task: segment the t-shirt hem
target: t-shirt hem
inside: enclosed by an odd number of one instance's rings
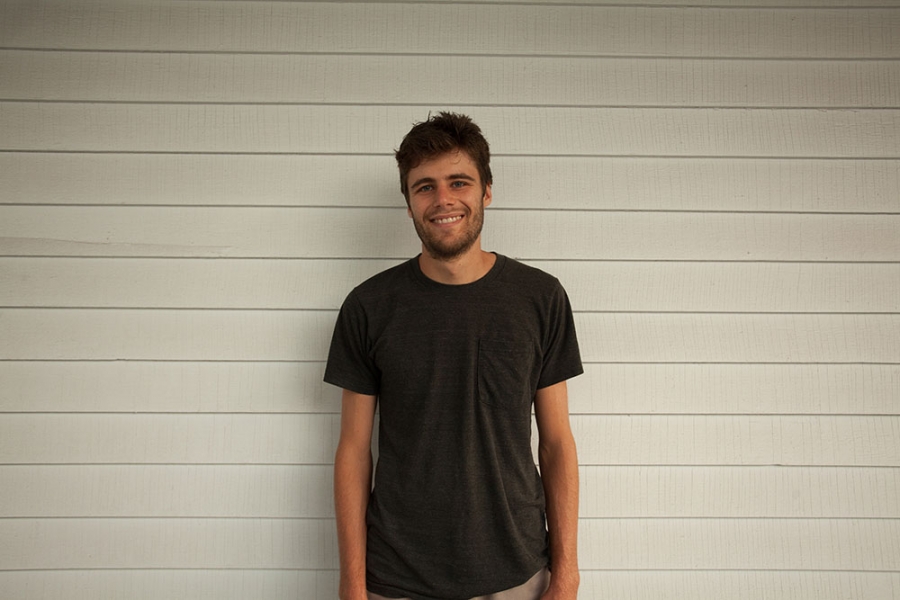
[[[548,378],[547,382],[541,381],[538,384],[537,389],[540,390],[573,378],[583,374],[584,371],[583,366],[578,369],[573,370],[571,373],[564,373],[560,375]]]
[[[499,587],[483,588],[463,596],[436,596],[424,595],[407,592],[391,586],[385,586],[376,582],[367,581],[367,590],[374,593],[390,598],[418,600],[469,600],[475,597],[486,596],[503,592],[517,587],[523,585],[543,569],[549,569],[549,562],[544,562],[539,564],[530,574],[526,575],[523,578],[501,583]]]
[[[355,383],[337,379],[325,376],[323,379],[324,382],[342,389],[348,390],[357,394],[377,396],[378,394],[377,390],[371,389]]]

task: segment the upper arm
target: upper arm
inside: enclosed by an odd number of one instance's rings
[[[566,380],[537,390],[534,402],[535,416],[538,432],[540,446],[547,447],[562,443],[567,443],[573,440],[569,419],[567,387]]]
[[[357,393],[344,389],[342,397],[340,445],[362,451],[368,451],[371,445],[372,433],[376,403],[376,396]]]

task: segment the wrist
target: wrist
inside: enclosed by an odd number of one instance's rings
[[[340,600],[367,600],[367,592],[366,585],[364,580],[344,578],[342,577],[339,584],[339,596]]]
[[[580,574],[577,568],[556,567],[551,570],[551,587],[558,587],[562,589],[577,589],[580,584]]]
[[[579,568],[577,558],[573,557],[571,558],[558,556],[556,560],[551,560],[549,567],[551,572],[554,576],[573,577],[577,578],[579,574]]]

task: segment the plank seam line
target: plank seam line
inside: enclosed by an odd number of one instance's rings
[[[21,311],[48,311],[143,312],[193,312],[216,313],[232,312],[243,313],[337,313],[341,307],[305,307],[301,308],[287,307],[229,307],[207,306],[170,306],[84,305],[0,305],[0,310]],[[724,316],[796,316],[800,317],[831,316],[844,316],[875,317],[879,316],[900,317],[900,310],[890,311],[759,311],[694,310],[579,310],[573,309],[574,315],[676,315],[699,316],[707,315]]]
[[[690,469],[695,468],[757,469],[761,468],[821,470],[841,469],[846,470],[899,470],[900,465],[856,464],[792,464],[764,463],[730,464],[725,463],[715,464],[704,463],[684,464],[649,463],[579,463],[579,468],[627,468],[631,469],[652,468]],[[334,467],[333,463],[318,463],[314,462],[304,463],[195,463],[154,463],[113,462],[101,463],[79,462],[62,463],[44,462],[0,463],[0,468],[19,467],[27,468],[50,467],[206,467]]]
[[[776,155],[708,154],[609,154],[531,153],[514,154],[497,152],[492,154],[492,158],[527,158],[572,159],[611,158],[661,160],[713,160],[746,161],[755,160],[775,162],[796,160],[801,161],[819,161],[824,162],[841,161],[848,162],[899,161],[900,156],[825,156],[805,155],[783,156]],[[367,157],[388,158],[394,154],[382,152],[366,152],[306,151],[290,152],[185,150],[77,150],[67,149],[55,150],[23,148],[0,148],[0,154],[101,155],[178,156],[259,156],[330,157]]]
[[[27,470],[57,469],[74,467],[81,468],[112,469],[161,468],[190,470],[201,466],[205,469],[226,468],[256,469],[260,468],[273,469],[333,469],[333,463],[155,463],[8,463],[0,464],[0,468]],[[744,470],[771,470],[784,471],[843,470],[856,472],[863,471],[896,471],[900,476],[900,465],[895,466],[873,465],[869,466],[813,465],[715,465],[695,464],[681,465],[664,464],[660,465],[648,464],[579,464],[579,467],[589,470],[603,469],[608,470],[624,470],[649,469],[673,471],[678,470],[718,470],[723,471]]]
[[[211,571],[216,572],[289,572],[338,573],[336,568],[300,568],[292,569],[276,567],[235,567],[105,567],[75,567],[16,569],[0,568],[0,573],[36,573],[59,572],[205,572]],[[585,568],[579,568],[581,573],[591,572],[602,573],[737,573],[818,573],[824,574],[841,573],[866,574],[900,574],[900,570],[868,569],[793,569],[781,568],[759,569],[748,568],[744,569],[720,569],[698,568],[670,569],[641,569]]]
[[[200,359],[193,358],[185,359],[121,358],[96,358],[92,359],[58,358],[8,358],[0,358],[0,364],[5,363],[109,363],[123,364],[130,363],[145,364],[154,363],[179,364],[325,364],[325,359]],[[788,367],[811,366],[837,367],[844,366],[900,366],[900,362],[866,361],[841,361],[821,362],[799,361],[795,362],[747,361],[647,361],[640,362],[630,361],[612,361],[582,360],[583,365],[624,365],[645,366],[649,365],[666,366],[781,366]]]
[[[175,256],[153,255],[80,255],[32,254],[0,254],[0,259],[55,259],[78,260],[194,260],[223,261],[227,260],[240,261],[311,261],[318,260],[341,261],[408,261],[412,256],[396,257],[352,257],[278,256]],[[570,258],[551,259],[540,257],[517,256],[517,260],[524,262],[565,263],[652,263],[707,264],[775,264],[846,265],[900,265],[900,260],[859,260],[855,261],[845,260],[811,260],[799,261],[795,260],[751,259],[742,260],[732,259],[714,260],[702,259],[648,259],[644,258],[628,259],[592,259]]]
[[[492,153],[492,158],[538,158],[581,159],[604,158],[662,160],[715,160],[744,161],[758,160],[763,161],[820,161],[824,162],[839,161],[851,162],[896,161],[900,160],[900,155],[892,156],[827,156],[805,155],[778,155],[666,154],[566,153],[499,153]],[[383,158],[392,157],[393,153],[373,152],[302,151],[200,151],[146,150],[115,150],[33,149],[0,148],[0,154],[100,155],[193,156],[262,156],[327,157],[376,157]]]
[[[701,4],[687,3],[657,4],[650,2],[638,2],[634,3],[622,2],[603,2],[592,4],[576,2],[542,2],[491,0],[433,0],[390,0],[390,3],[405,4],[415,4],[423,7],[432,5],[465,6],[472,5],[476,6],[487,5],[496,7],[545,8],[566,7],[588,9],[622,8],[661,9],[676,9],[689,8],[693,9],[712,8],[726,10],[770,9],[779,10],[827,10],[844,12],[851,10],[868,9],[866,10],[893,9],[898,7],[874,4],[849,8],[845,6],[788,4],[781,5],[755,4],[750,3],[737,5],[731,4]],[[361,0],[336,0],[336,4],[357,4]]]
[[[228,261],[258,262],[262,261],[303,262],[330,261],[337,262],[401,262],[410,260],[412,256],[394,257],[370,257],[300,256],[296,257],[274,256],[172,256],[150,255],[60,255],[46,254],[34,255],[19,254],[15,255],[0,255],[0,259],[9,261],[28,260],[107,260],[126,261],[130,260],[153,261],[215,261],[220,263]],[[654,259],[564,258],[521,258],[517,259],[527,263],[565,263],[582,264],[591,263],[614,264],[624,263],[663,264],[669,263],[680,264],[728,264],[737,265],[760,264],[789,265],[831,265],[835,266],[864,265],[900,265],[900,261],[880,260],[786,260],[758,259],[754,260],[718,259],[672,259],[664,258]]]
[[[550,110],[583,111],[602,109],[622,109],[637,112],[645,110],[692,111],[743,112],[792,112],[803,111],[820,113],[825,112],[851,112],[872,111],[897,112],[900,107],[888,105],[880,106],[850,105],[846,106],[814,105],[807,106],[751,105],[707,105],[595,104],[582,104],[524,103],[520,104],[498,103],[453,103],[454,106],[470,108],[529,108]],[[261,106],[344,107],[433,107],[435,103],[417,102],[411,103],[389,102],[325,102],[305,101],[293,102],[231,101],[114,100],[86,99],[39,99],[5,98],[0,97],[0,102],[11,104],[59,104],[101,106],[133,105],[138,106],[212,106],[257,107]]]
[[[847,56],[721,55],[597,53],[560,53],[484,52],[450,52],[390,51],[374,50],[365,51],[341,50],[254,50],[176,49],[88,47],[42,46],[0,46],[0,52],[82,54],[184,55],[233,56],[313,57],[414,58],[432,58],[525,59],[530,60],[539,59],[552,61],[573,60],[673,61],[724,62],[822,62],[845,63],[872,62],[893,62],[900,60],[900,56]],[[863,6],[849,8],[845,6],[806,6],[811,11],[840,10],[844,13],[853,10],[899,10],[900,6]],[[782,5],[761,6],[755,7],[764,10],[780,10]],[[676,5],[652,5],[658,8],[681,8]],[[692,8],[705,9],[716,8],[710,5],[698,5]],[[566,5],[554,3],[545,5],[551,8]],[[637,5],[623,5],[623,7],[632,7]]]
[[[767,412],[747,413],[696,413],[648,412],[569,412],[569,417],[583,417],[640,419],[661,417],[670,418],[684,418],[739,419],[743,418],[780,419],[800,418],[809,419],[853,419],[900,418],[900,413],[829,413],[825,412],[789,413],[771,413]],[[206,417],[251,416],[267,417],[272,416],[305,416],[338,417],[341,412],[331,411],[156,411],[130,411],[126,410],[110,411],[87,410],[83,411],[36,410],[0,410],[0,417],[12,415],[19,416],[65,416],[69,417],[92,416],[154,416],[187,417],[202,416]]]
[[[764,105],[760,104],[744,105],[718,104],[614,104],[610,103],[588,104],[453,102],[453,106],[464,108],[508,108],[594,110],[600,109],[657,110],[773,111],[859,112],[870,111],[895,111],[899,109],[896,105]],[[0,97],[0,103],[17,104],[70,104],[100,106],[112,105],[161,106],[303,107],[433,107],[435,103],[429,102],[370,102],[336,101],[327,102],[315,101],[238,101],[216,100],[119,100],[80,98],[32,98]]]
[[[280,210],[351,210],[406,211],[405,206],[394,204],[377,205],[315,204],[217,204],[130,203],[30,202],[4,202],[0,199],[0,209],[7,207],[18,208],[73,208],[132,209],[191,209]],[[649,208],[611,208],[565,207],[552,208],[536,207],[514,207],[492,207],[486,210],[503,213],[577,213],[628,214],[668,214],[753,215],[779,216],[798,215],[850,217],[859,216],[900,216],[900,210],[896,211],[774,210],[734,210],[687,208],[683,209]]]
[[[770,9],[775,11],[782,10],[800,11],[819,10],[841,11],[842,15],[849,10],[887,10],[897,8],[893,6],[877,4],[848,7],[837,5],[778,4],[774,5],[766,4],[698,4],[687,2],[662,5],[650,2],[602,2],[590,4],[570,1],[549,2],[514,0],[508,1],[502,0],[390,0],[389,4],[415,4],[421,7],[442,6],[482,6],[528,8],[549,8],[564,7],[586,9],[627,8],[656,9],[674,9],[689,8],[693,9],[712,8],[726,10]],[[361,0],[334,0],[333,4],[359,4]]]
[[[668,60],[759,62],[895,62],[900,56],[849,56],[845,55],[819,56],[788,56],[696,55],[605,53],[583,53],[571,52],[541,53],[506,52],[490,53],[458,52],[434,52],[404,51],[394,52],[374,50],[370,51],[238,50],[225,50],[174,48],[160,50],[149,48],[108,48],[0,46],[0,51],[64,53],[142,54],[153,55],[167,54],[225,56],[326,56],[341,57],[468,58],[488,59],[496,58],[547,59],[571,60],[576,59]],[[860,7],[860,10],[896,10],[900,7]],[[828,11],[828,7],[805,7],[811,10]],[[830,7],[831,10],[840,10],[844,13],[851,9],[844,7]],[[766,6],[764,10],[779,10],[779,6]],[[697,6],[698,9],[715,8],[711,6]],[[553,8],[558,4],[546,5]]]
[[[160,516],[136,515],[71,515],[67,516],[55,515],[39,516],[17,515],[0,517],[0,522],[32,520],[60,521],[64,520],[81,521],[99,520],[112,521],[134,520],[139,521],[165,520],[176,521],[192,520],[251,521],[294,521],[331,522],[335,520],[335,516],[303,516],[229,515],[216,516],[204,515],[164,515]],[[896,516],[879,517],[863,516],[848,517],[838,516],[801,516],[795,517],[779,516],[639,516],[579,517],[579,521],[747,521],[823,521],[827,522],[854,521],[883,521],[900,523],[900,517]]]

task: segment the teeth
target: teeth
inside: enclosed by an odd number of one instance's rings
[[[461,219],[462,218],[461,214],[460,216],[435,219],[435,222],[440,224],[444,224],[453,222]]]

